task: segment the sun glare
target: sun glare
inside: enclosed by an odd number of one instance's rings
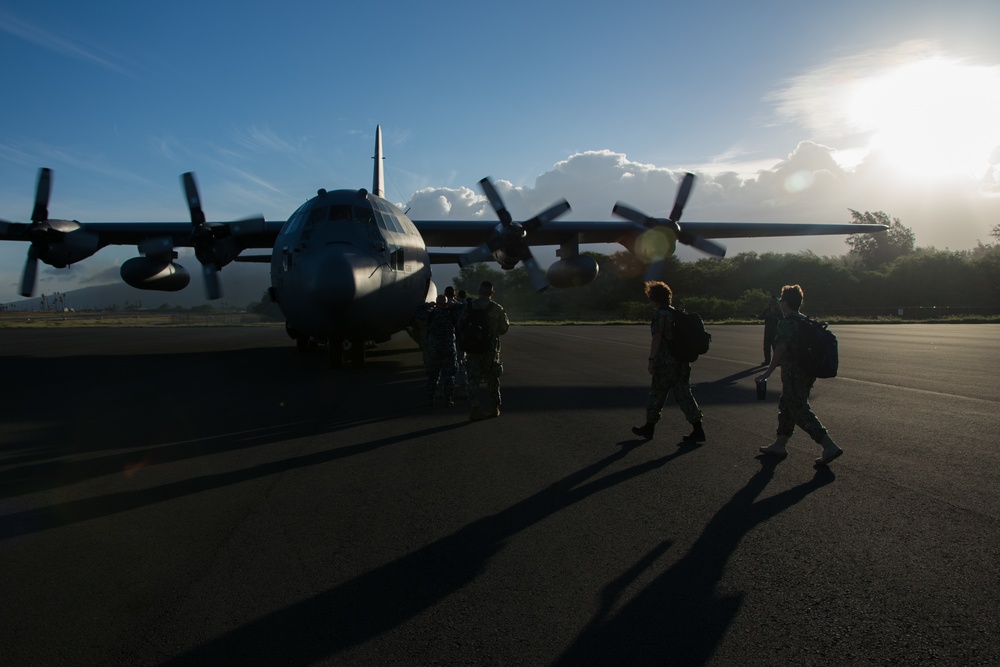
[[[935,178],[946,174],[981,177],[988,167],[990,154],[1000,143],[1000,73],[994,68],[970,66],[942,58],[931,58],[899,66],[864,81],[855,92],[850,110],[853,121],[859,129],[871,133],[870,147],[902,172],[912,176]]]

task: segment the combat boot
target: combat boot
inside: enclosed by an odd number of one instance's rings
[[[704,442],[706,439],[701,420],[693,424],[693,431],[688,435],[683,437],[683,441],[689,443],[695,443]]]
[[[759,450],[762,454],[784,458],[787,454],[786,445],[790,437],[779,435],[771,445],[764,447],[760,447]]]
[[[651,422],[646,422],[642,427],[634,426],[631,429],[634,434],[647,440],[652,439],[654,432],[655,424]]]
[[[842,454],[843,451],[826,433],[820,443],[823,447],[823,451],[821,457],[815,459],[815,464],[820,465],[827,465]]]

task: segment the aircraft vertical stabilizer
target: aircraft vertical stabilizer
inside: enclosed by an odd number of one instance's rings
[[[383,166],[382,143],[382,138],[380,125],[377,125],[376,132],[375,154],[374,159],[375,161],[373,179],[373,187],[372,192],[377,196],[384,197],[384,179]]]

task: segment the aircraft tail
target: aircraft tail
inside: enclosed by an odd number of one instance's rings
[[[373,187],[372,192],[377,196],[384,197],[384,181],[381,128],[378,124],[376,130],[375,155],[373,159],[375,160],[373,179]]]

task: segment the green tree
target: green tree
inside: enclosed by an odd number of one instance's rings
[[[477,295],[480,284],[484,281],[490,281],[498,291],[505,281],[505,275],[503,271],[491,268],[488,262],[480,262],[460,269],[459,274],[452,280],[456,290],[464,289],[472,298]]]
[[[887,231],[879,233],[850,235],[845,241],[851,249],[848,254],[857,258],[862,267],[869,269],[877,269],[885,266],[897,258],[910,254],[914,251],[915,235],[910,229],[902,225],[898,218],[890,219],[888,215],[881,211],[863,213],[849,208],[853,224],[882,224],[888,227]]]
[[[252,302],[248,305],[247,310],[261,317],[261,320],[268,321],[280,322],[284,320],[284,316],[278,305],[271,298],[269,291],[265,290],[259,302]]]
[[[913,306],[970,306],[977,295],[974,285],[974,276],[971,265],[962,259],[961,254],[929,248],[920,250],[908,256],[899,258],[888,267],[886,286],[890,305]]]

